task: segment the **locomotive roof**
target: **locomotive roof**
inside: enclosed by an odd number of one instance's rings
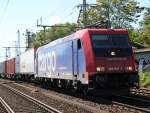
[[[103,33],[101,34],[106,33],[110,34],[109,33],[111,34],[116,33],[123,34],[127,34],[127,30],[125,29],[97,29],[91,28],[93,29],[89,28],[85,28],[87,29],[82,29],[78,31],[77,31],[74,33],[65,37],[57,39],[57,40],[50,42],[47,44],[38,48],[38,49],[43,48],[45,48],[59,44],[66,41],[72,40],[78,38],[80,38],[87,32],[91,33],[89,34],[99,33]]]
[[[102,33],[109,33],[110,34],[117,33],[121,34],[119,33],[123,34],[127,34],[128,33],[126,29],[96,29],[92,28],[94,29],[88,28],[87,29],[83,29],[76,32],[78,33],[79,31],[80,33],[83,32],[87,32],[85,31],[92,33],[90,32],[97,33],[95,32]]]

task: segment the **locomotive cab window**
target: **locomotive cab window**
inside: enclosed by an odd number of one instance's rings
[[[128,35],[115,34],[109,35],[102,35],[96,34],[98,35],[91,35],[91,43],[93,47],[93,50],[96,56],[99,57],[117,57],[126,56],[130,56],[132,55],[132,51],[130,41]],[[112,52],[116,54],[114,55],[110,54],[113,53]]]
[[[130,45],[128,35],[92,35],[91,37],[94,49],[95,48],[100,48],[105,46],[106,47],[127,47],[128,46],[129,48]]]

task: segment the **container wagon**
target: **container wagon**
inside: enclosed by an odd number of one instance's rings
[[[16,70],[15,72],[16,67],[15,58],[11,58],[11,59],[5,61],[5,76],[8,78],[15,78]]]

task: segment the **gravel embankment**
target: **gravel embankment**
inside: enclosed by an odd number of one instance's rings
[[[35,86],[31,84],[22,82],[18,83],[14,83],[10,82],[11,83],[6,83],[10,86],[35,98],[55,108],[63,112],[64,113],[130,113],[128,112],[133,113],[127,109],[124,109],[124,107],[120,107],[113,105],[109,100],[109,102],[101,99],[99,98],[96,100],[78,97],[69,95],[69,94],[60,93],[52,90],[48,90],[38,87],[40,86]],[[0,81],[1,83],[1,79]],[[133,112],[135,112],[134,110]]]

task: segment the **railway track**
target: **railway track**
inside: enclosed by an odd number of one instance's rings
[[[146,100],[141,98],[137,96],[137,98],[135,95],[131,95],[129,96],[115,96],[111,99],[112,103],[114,106],[119,106],[117,107],[121,106],[125,108],[123,109],[127,109],[132,112],[134,111],[132,110],[140,111],[138,112],[150,113],[150,100]]]
[[[83,97],[78,96],[74,98],[74,94],[73,97],[67,97],[67,95],[71,95],[69,94],[65,95],[66,100],[65,98],[64,100],[61,94],[59,94],[53,95],[52,91],[50,94],[48,90],[45,91],[48,91],[48,93],[45,92],[44,89],[41,89],[37,87],[23,84],[23,85],[16,83],[9,83],[8,81],[7,85],[8,83],[11,87],[13,86],[16,90],[16,88],[20,90],[21,88],[22,90],[20,91],[26,90],[24,89],[31,91],[29,92],[33,92],[35,95],[36,93],[39,94],[41,92],[45,95],[55,98],[60,99],[58,100],[67,101],[65,102],[70,103],[76,105],[78,104],[80,107],[84,107],[85,106],[86,108],[86,109],[90,109],[98,113],[100,112],[99,108],[99,107],[103,107],[100,109],[105,110],[109,112],[115,112],[119,113],[134,112],[139,113],[144,112],[142,113],[149,112],[150,112],[150,109],[149,110],[148,107],[150,108],[150,102],[148,99],[144,99],[136,95],[128,96],[115,96],[111,98],[96,97],[92,97],[90,96],[83,99],[81,98]],[[88,105],[86,105],[88,103],[92,103]],[[71,103],[70,101],[71,99],[72,101]],[[81,103],[85,103],[84,104],[84,105]],[[27,92],[26,94],[28,94]],[[67,99],[69,98],[69,100]],[[97,107],[95,107],[96,105]],[[97,110],[95,109],[97,108]],[[135,104],[136,103],[138,104]]]
[[[61,110],[64,113],[94,113],[92,112],[97,113],[108,113],[106,112],[101,112],[101,110],[99,110],[93,107],[85,105],[80,103],[79,106],[74,102],[73,102],[70,100],[61,98],[60,96],[56,96],[56,98],[50,93],[46,93],[48,94],[47,96],[43,94],[44,90],[43,92],[44,89],[40,91],[38,87],[37,88],[33,87],[35,88],[27,87],[25,86],[20,84],[20,82],[17,82],[17,83],[13,81],[13,82],[6,80],[7,81],[3,80],[4,81],[0,83],[0,84],[4,84],[5,86],[5,84],[10,87],[14,89],[18,89],[17,90],[29,95],[32,97],[37,99],[47,104],[48,105],[49,105]]]
[[[0,97],[0,112],[5,113],[15,113],[5,101]]]
[[[94,102],[98,103],[101,102],[99,103],[104,102],[109,103],[113,106],[120,109],[120,108],[126,110],[130,112],[142,112],[146,113],[144,112],[149,113],[150,111],[150,109],[147,109],[136,105],[134,106],[135,105],[130,105],[130,103],[135,102],[132,101],[128,103],[129,102],[122,102],[124,101],[120,102],[115,100],[115,99],[110,101],[110,100],[105,98],[105,99],[102,97],[97,97],[97,98],[89,96],[90,97],[86,97],[86,99],[87,99]],[[147,103],[147,105],[150,105],[150,101],[143,100],[137,99],[135,98],[134,100],[137,101],[141,101],[139,103],[143,102],[141,103]],[[129,97],[122,96],[122,97],[120,95],[121,99],[120,97],[121,101],[123,97],[123,99],[128,99],[126,100],[131,99],[133,100],[133,98]],[[20,87],[24,87],[26,86],[22,86]],[[150,106],[146,106],[149,107],[150,107]]]
[[[31,112],[35,113],[33,112],[40,113],[61,113],[61,112],[54,108],[45,104],[44,103],[33,98],[13,88],[8,86],[5,84],[1,84],[1,87],[5,88],[10,91],[8,92],[12,94],[13,92],[14,94],[12,95],[16,95],[14,97],[16,98],[17,97],[18,104],[20,102],[24,103],[23,104],[23,106],[17,107],[15,105],[14,111],[16,112],[14,113],[27,112],[33,113]]]
[[[131,91],[132,94],[134,94],[138,95],[136,94],[146,96],[150,96],[150,89],[145,88],[141,88],[137,89],[136,88],[132,88]]]

